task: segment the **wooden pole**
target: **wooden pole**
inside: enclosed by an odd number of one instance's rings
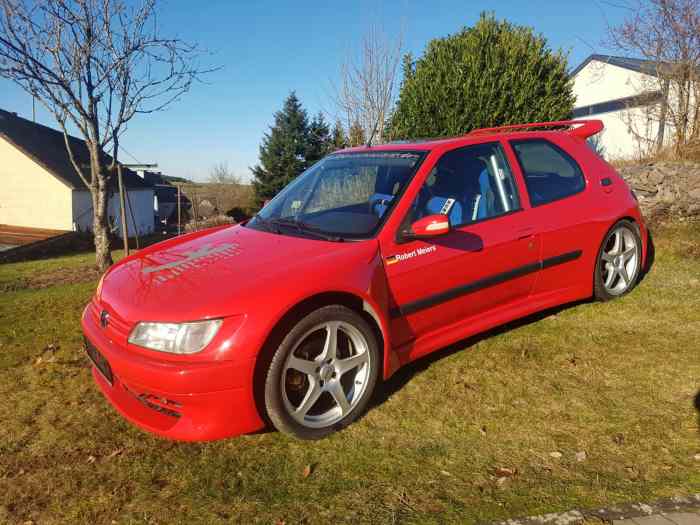
[[[177,186],[177,211],[178,223],[178,227],[177,231],[179,236],[181,233],[181,186],[179,183]]]
[[[124,188],[125,198],[126,196],[126,202],[129,208],[130,216],[135,227],[134,235],[136,244],[136,249],[139,250],[140,248],[138,228],[135,218],[132,205],[130,199],[127,188]]]
[[[125,198],[123,182],[122,175],[122,166],[118,162],[117,166],[118,178],[119,193],[120,207],[120,218],[122,226],[122,232],[125,256],[129,256],[128,235],[128,228],[126,220],[125,205]]]

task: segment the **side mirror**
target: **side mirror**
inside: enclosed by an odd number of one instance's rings
[[[449,219],[447,215],[439,214],[434,214],[421,218],[412,224],[408,233],[408,237],[413,238],[428,238],[443,235],[449,233],[450,229]]]

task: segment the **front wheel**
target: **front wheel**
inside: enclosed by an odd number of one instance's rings
[[[607,234],[599,250],[594,277],[594,293],[596,298],[603,301],[609,300],[627,293],[633,289],[639,278],[642,260],[642,244],[638,227],[630,221],[622,220],[615,224]]]
[[[309,314],[296,324],[285,337],[272,358],[265,381],[265,403],[267,412],[274,426],[281,431],[302,439],[319,439],[346,426],[356,419],[365,411],[377,381],[381,363],[377,339],[371,327],[358,313],[344,306],[333,305],[321,308]]]

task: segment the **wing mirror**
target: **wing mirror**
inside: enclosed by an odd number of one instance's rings
[[[407,237],[412,238],[428,238],[443,235],[449,233],[450,229],[449,219],[447,215],[439,214],[434,214],[422,218],[416,221],[412,224],[408,233]]]

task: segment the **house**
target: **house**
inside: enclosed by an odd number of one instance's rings
[[[177,224],[178,216],[178,193],[180,201],[180,212],[183,218],[190,208],[191,204],[189,200],[182,192],[178,192],[178,188],[169,181],[163,174],[144,170],[137,170],[137,174],[148,184],[152,186],[154,190],[154,210],[156,222],[165,227],[173,224]]]
[[[644,157],[656,147],[660,140],[664,145],[668,143],[671,135],[668,123],[660,127],[660,106],[663,99],[661,85],[657,73],[657,64],[653,61],[596,54],[592,54],[571,72],[574,94],[576,99],[573,117],[579,119],[595,118],[603,121],[605,129],[596,139],[595,147],[606,159],[627,159]]]
[[[73,167],[67,152],[63,133],[20,117],[15,113],[0,110],[0,224],[18,227],[70,231],[91,231],[93,218],[91,194]],[[145,235],[154,232],[154,189],[134,172],[123,168],[123,180],[127,193],[126,215],[129,234]],[[109,182],[108,209],[110,227],[114,233],[121,236],[120,206],[116,177],[112,177]],[[82,166],[89,166],[89,154],[85,142],[69,135],[69,140],[77,163]]]

